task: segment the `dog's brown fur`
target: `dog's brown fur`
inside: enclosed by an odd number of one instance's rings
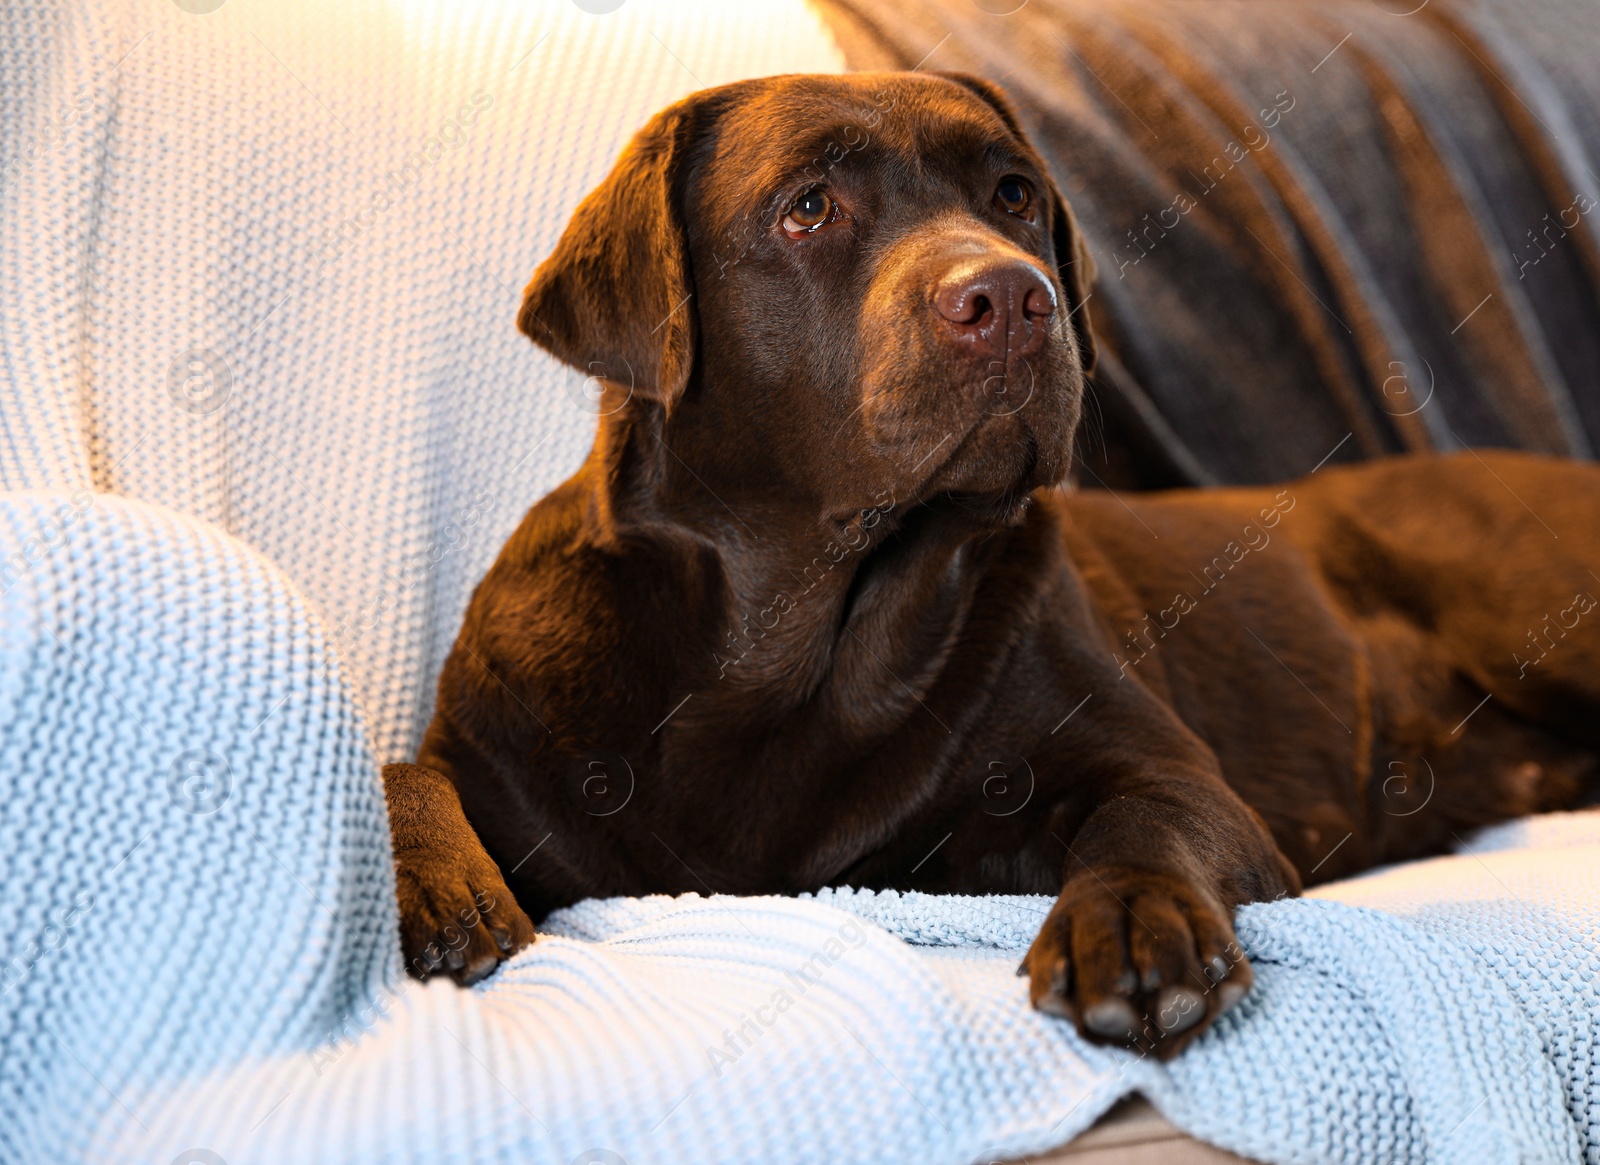
[[[870,75],[751,81],[697,94],[656,116],[583,206],[529,287],[520,322],[532,339],[606,385],[598,437],[585,467],[531,510],[475,594],[439,683],[437,712],[415,765],[388,769],[407,955],[415,971],[477,978],[532,935],[529,920],[586,896],[679,892],[786,893],[835,885],[1060,895],[1024,963],[1036,1006],[1072,1018],[1090,1037],[1175,1053],[1245,992],[1252,978],[1229,925],[1233,908],[1381,862],[1439,851],[1461,830],[1516,814],[1571,804],[1593,777],[1600,724],[1600,587],[1600,469],[1500,453],[1328,469],[1282,487],[1126,497],[1063,491],[1092,343],[1085,309],[1094,270],[1070,214],[999,93],[970,77]],[[971,325],[932,303],[951,269],[973,263],[1048,282],[1054,314],[997,311]],[[797,196],[819,186],[836,202],[838,219],[795,238],[781,224]],[[996,200],[1008,175],[1032,186],[1031,222]]]

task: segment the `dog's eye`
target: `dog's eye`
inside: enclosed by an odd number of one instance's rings
[[[835,205],[829,196],[820,189],[813,189],[801,195],[790,207],[782,223],[785,230],[791,233],[809,233],[829,221],[835,211]]]
[[[1032,204],[1032,193],[1027,183],[1018,178],[1009,177],[1002,180],[997,187],[995,198],[996,205],[1014,215],[1027,216]]]

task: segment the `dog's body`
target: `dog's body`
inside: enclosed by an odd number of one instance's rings
[[[666,112],[648,127],[530,285],[522,323],[533,338],[606,383],[600,437],[583,470],[531,510],[472,599],[418,762],[388,770],[408,957],[472,979],[533,933],[528,918],[587,896],[669,892],[790,892],[837,884],[943,891],[1060,894],[1026,962],[1034,1001],[1103,1040],[1144,1039],[1171,1055],[1245,992],[1251,972],[1231,938],[1232,907],[1377,863],[1439,850],[1459,831],[1511,815],[1572,804],[1592,782],[1600,743],[1600,594],[1600,468],[1505,454],[1410,459],[1324,471],[1282,487],[1128,497],[1062,491],[1092,338],[1082,316],[1092,269],[1065,208],[997,93],[971,78],[781,78],[710,91]],[[781,109],[813,108],[798,159],[855,124],[876,134],[816,175],[793,178]],[[737,214],[741,185],[761,204]]]

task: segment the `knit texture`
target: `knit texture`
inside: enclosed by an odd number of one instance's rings
[[[0,571],[0,931],[0,1161],[80,1160],[92,1117],[157,1082],[280,1049],[310,1048],[370,994],[399,974],[392,861],[382,792],[354,701],[307,604],[266,560],[213,527],[159,509],[87,492],[0,494],[0,547],[17,548],[25,567]]]

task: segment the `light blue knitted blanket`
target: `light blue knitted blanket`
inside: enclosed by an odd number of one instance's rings
[[[0,494],[0,544],[23,555],[0,575],[0,933],[8,945],[0,1006],[0,1160],[193,1165],[257,1162],[973,1162],[1035,1153],[1066,1141],[1133,1089],[1192,1134],[1269,1163],[1600,1163],[1600,824],[1592,813],[1529,820],[1478,838],[1473,851],[1360,878],[1311,899],[1245,907],[1237,927],[1258,974],[1249,999],[1171,1066],[1084,1044],[1067,1025],[1032,1012],[1013,967],[1049,903],[1041,897],[949,898],[830,890],[804,899],[659,898],[586,902],[547,919],[542,939],[476,990],[400,979],[382,790],[357,709],[311,610],[263,557],[204,523],[98,494]]]

